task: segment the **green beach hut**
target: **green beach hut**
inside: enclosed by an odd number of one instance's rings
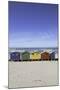
[[[22,53],[22,60],[25,61],[29,61],[30,59],[30,53],[27,51],[26,51]]]

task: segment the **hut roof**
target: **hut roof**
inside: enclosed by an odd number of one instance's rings
[[[17,53],[21,53],[19,52],[11,52],[11,54]]]
[[[21,54],[30,54],[28,53],[30,52],[26,51]]]
[[[49,52],[42,52],[42,54],[49,54]]]

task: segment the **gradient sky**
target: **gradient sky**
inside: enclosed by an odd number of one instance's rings
[[[9,47],[57,47],[57,39],[58,35],[57,37],[58,29],[58,5],[56,4],[40,4],[42,3],[38,4],[29,3],[15,2],[9,1]]]

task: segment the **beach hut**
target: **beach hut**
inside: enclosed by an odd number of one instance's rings
[[[51,52],[53,53],[50,53],[50,60],[55,60],[55,52]]]
[[[37,51],[38,52],[34,52],[30,53],[30,59],[33,60],[41,60],[41,53]]]
[[[55,60],[59,60],[58,59],[59,55],[58,57],[58,52],[56,52],[55,55]]]
[[[22,59],[23,61],[27,61],[30,60],[30,53],[27,51],[26,51],[22,53]]]
[[[10,59],[13,61],[19,61],[20,59],[20,52],[13,52],[11,53],[10,54]]]
[[[45,52],[41,53],[41,59],[44,60],[49,60],[50,55],[49,54],[48,52]]]

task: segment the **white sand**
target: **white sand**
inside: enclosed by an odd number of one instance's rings
[[[28,87],[41,86],[45,86],[58,85],[58,61],[39,61],[25,62],[12,62],[14,61],[10,62],[9,60],[9,88],[13,88]]]

